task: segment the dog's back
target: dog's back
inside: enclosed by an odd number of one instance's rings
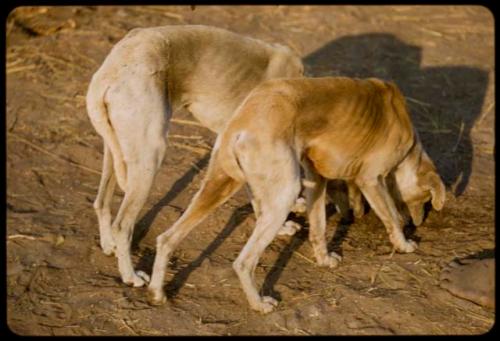
[[[168,130],[168,121],[173,112],[185,107],[205,126],[215,132],[219,132],[233,114],[238,105],[252,89],[264,80],[279,77],[301,76],[303,68],[300,58],[285,45],[271,44],[222,29],[203,25],[173,25],[165,26],[133,29],[115,45],[101,66],[93,76],[88,88],[87,99],[88,114],[95,128],[110,147],[115,169],[120,187],[125,188],[126,168],[122,149],[130,145],[127,126],[134,120],[135,131],[141,130],[140,125],[155,124],[160,135],[165,135]],[[120,124],[125,124],[125,128],[119,129]],[[150,103],[158,103],[154,109]],[[120,129],[128,133],[116,133]]]
[[[361,172],[386,174],[402,159],[414,142],[414,130],[408,113],[406,109],[404,97],[395,85],[375,79],[355,79],[340,77],[325,77],[323,78],[306,78],[271,80],[260,85],[249,95],[241,109],[230,122],[232,128],[228,129],[233,135],[238,129],[257,134],[273,134],[269,138],[282,138],[291,139],[299,158],[306,157],[312,162],[319,173],[328,178],[335,179],[353,179]],[[267,129],[261,129],[262,124],[267,124]],[[221,144],[230,139],[226,137]]]
[[[414,130],[405,103],[404,97],[395,85],[375,79],[367,79],[363,80],[343,78],[331,78],[308,83],[307,93],[314,93],[314,98],[308,97],[298,106],[302,108],[297,118],[295,127],[297,138],[303,145],[303,152],[314,165],[318,172],[328,178],[354,179],[364,173],[386,175],[405,155],[414,143]]]
[[[137,28],[132,30],[120,41],[116,44],[100,68],[94,76],[90,87],[97,83],[101,88],[108,84],[116,84],[132,82],[134,78],[157,74],[167,85],[169,103],[174,112],[181,107],[186,107],[206,126],[217,133],[247,94],[257,85],[264,80],[279,77],[301,76],[303,69],[300,57],[286,46],[268,43],[218,28],[201,25],[175,25],[148,28]]]

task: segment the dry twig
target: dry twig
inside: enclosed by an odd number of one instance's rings
[[[38,238],[33,236],[21,234],[13,234],[15,235],[10,235],[6,238],[9,240],[18,239],[22,239],[35,240]]]
[[[8,132],[8,135],[15,138],[20,141],[41,152],[45,154],[55,158],[61,161],[63,161],[77,167],[95,174],[101,174],[101,172],[85,166],[78,163],[65,157],[51,152],[41,147],[40,147],[25,139],[12,132]]]
[[[452,152],[456,152],[457,149],[460,143],[462,136],[464,128],[464,123],[462,120],[461,124],[458,139],[457,137],[457,141],[452,149]]]
[[[300,253],[301,252],[295,251],[292,252],[296,254],[307,261],[312,264],[317,264],[314,261]]]
[[[31,64],[29,65],[21,66],[9,68],[8,66],[6,72],[7,74],[11,74],[17,72],[31,70],[36,68],[37,67],[35,64]]]
[[[405,98],[409,101],[420,105],[422,106],[429,107],[433,105],[430,104],[416,99],[406,96]]]
[[[203,125],[198,122],[189,120],[175,119],[171,119],[170,121],[174,123],[188,125],[190,125],[204,127]]]
[[[177,135],[173,134],[175,135],[169,135],[169,138],[187,139],[195,140],[202,139],[203,137],[199,135],[190,136],[182,135]]]
[[[184,149],[194,152],[200,155],[204,155],[208,152],[211,150],[209,149],[198,147],[196,147],[184,144],[174,142],[170,142],[170,145]]]
[[[492,101],[488,106],[486,110],[484,111],[479,119],[479,121],[478,119],[476,124],[475,122],[474,128],[479,127],[481,123],[484,119],[491,111],[491,110],[495,104],[495,101]]]

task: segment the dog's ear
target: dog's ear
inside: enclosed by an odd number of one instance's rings
[[[445,186],[439,175],[436,172],[432,171],[427,174],[427,179],[432,198],[431,202],[433,207],[436,211],[440,211],[443,207],[445,202],[446,196],[446,191]]]

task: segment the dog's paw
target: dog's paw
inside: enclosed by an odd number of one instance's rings
[[[278,306],[278,301],[275,299],[269,296],[263,296],[258,303],[252,306],[253,309],[265,314],[272,312],[274,308]]]
[[[131,276],[128,278],[124,278],[123,282],[128,285],[132,285],[134,287],[141,287],[148,283],[149,283],[150,279],[149,275],[148,275],[142,271],[136,271],[138,272],[133,272]]]
[[[116,254],[116,245],[110,236],[108,239],[101,236],[100,241],[100,246],[104,254],[108,256],[111,256]]]
[[[166,295],[164,293],[162,288],[157,289],[157,288],[148,287],[147,300],[149,304],[153,306],[157,306],[162,305],[166,303],[167,299]]]
[[[167,297],[164,292],[162,288],[156,288],[148,287],[148,291],[147,295],[148,303],[151,305],[156,306],[164,304],[167,302]]]
[[[325,255],[321,257],[317,257],[317,262],[319,266],[329,267],[330,268],[334,268],[338,267],[339,263],[341,262],[342,258],[341,256],[334,252]]]
[[[357,206],[353,206],[352,211],[353,211],[353,215],[355,219],[359,219],[363,217],[365,213],[365,210],[363,205],[355,205]]]
[[[297,198],[295,203],[291,210],[293,213],[297,213],[301,214],[306,212],[307,210],[306,201],[304,198],[300,197],[298,198]]]
[[[116,254],[116,246],[114,245],[110,245],[112,246],[107,245],[105,246],[101,244],[101,246],[103,253],[107,256],[112,256]]]
[[[278,232],[278,235],[281,236],[285,235],[289,236],[293,236],[296,232],[300,230],[302,227],[301,225],[293,221],[286,221],[283,226],[282,226]]]
[[[408,240],[406,241],[401,243],[396,247],[397,251],[401,252],[402,253],[410,253],[414,252],[417,248],[417,243],[412,240]]]

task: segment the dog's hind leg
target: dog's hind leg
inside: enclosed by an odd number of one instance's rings
[[[382,221],[385,226],[391,242],[397,251],[407,253],[413,252],[417,247],[416,243],[411,240],[406,240],[402,230],[402,227],[404,220],[398,211],[394,202],[388,190],[384,180],[380,175],[379,178],[357,181],[358,186],[373,210]]]
[[[119,270],[124,283],[130,284],[136,287],[144,285],[150,278],[143,272],[135,272],[132,264],[131,255],[131,244],[135,222],[139,213],[146,201],[154,180],[155,176],[163,158],[166,145],[155,147],[148,145],[144,152],[136,162],[131,162],[127,163],[127,187],[125,191],[125,195],[112,226],[113,237],[116,244],[116,255],[118,259]]]
[[[103,251],[106,255],[112,255],[115,251],[116,246],[111,233],[111,219],[112,221],[110,206],[116,183],[112,161],[109,148],[104,142],[104,148],[103,164],[101,178],[97,195],[93,205],[98,219],[100,239],[100,244]]]
[[[239,278],[244,292],[252,309],[265,313],[271,312],[278,302],[273,298],[268,296],[261,297],[256,287],[254,275],[258,261],[265,249],[277,235],[300,192],[300,175],[298,162],[293,161],[293,153],[279,148],[274,150],[270,147],[265,149],[268,154],[263,157],[259,154],[259,159],[243,159],[239,159],[242,169],[246,171],[247,179],[253,194],[260,204],[261,213],[257,220],[255,229],[239,255],[232,265]]]
[[[287,220],[279,230],[277,234],[280,236],[292,236],[303,227],[301,225],[291,220]],[[250,188],[247,183],[245,187],[251,202],[252,207],[257,220],[261,215],[261,207],[260,203],[253,195]],[[297,199],[296,202],[290,211],[294,212],[293,208],[297,205]],[[300,199],[302,198],[297,198]]]
[[[133,82],[123,82],[110,88],[106,96],[107,107],[114,132],[123,157],[123,161],[126,171],[126,177],[125,184],[118,182],[125,194],[117,214],[113,222],[111,230],[116,249],[119,271],[123,282],[137,287],[145,284],[150,279],[144,272],[134,272],[131,256],[131,243],[136,220],[147,199],[157,173],[163,161],[167,145],[167,135],[171,113],[171,108],[167,98],[163,78],[156,74],[149,77],[136,77]]]
[[[260,257],[266,248],[275,237],[285,221],[288,214],[297,194],[289,193],[286,199],[291,199],[287,202],[273,203],[263,203],[263,212],[257,220],[255,229],[239,255],[233,264],[233,267],[239,278],[244,292],[252,309],[265,313],[271,312],[278,302],[273,298],[268,296],[261,297],[258,292],[254,278],[256,266]],[[285,196],[280,194],[281,199],[285,199]]]
[[[148,288],[149,294],[149,302],[154,305],[161,304],[167,300],[163,289],[163,283],[167,265],[171,254],[183,239],[214,210],[228,199],[242,186],[241,182],[235,180],[227,175],[222,169],[218,163],[218,156],[215,148],[208,167],[207,173],[201,187],[192,200],[186,210],[173,226],[157,237],[156,248],[156,255],[154,263],[151,281]]]

